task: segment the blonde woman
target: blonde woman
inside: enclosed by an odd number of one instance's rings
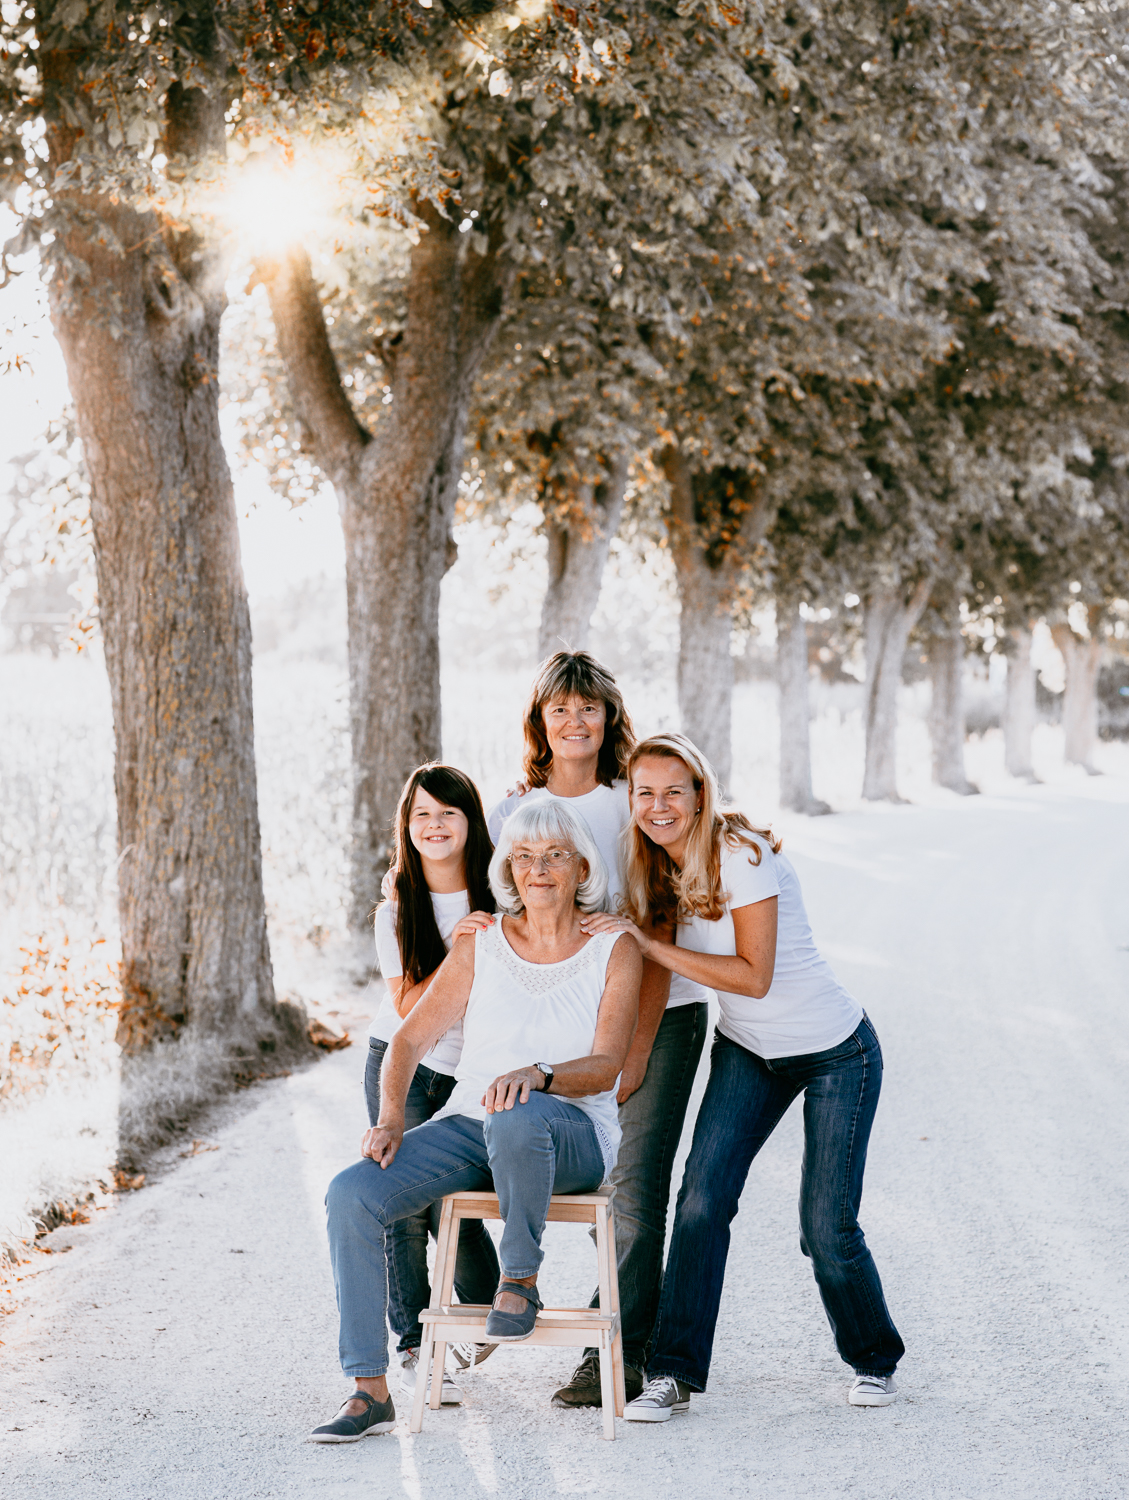
[[[629,932],[644,958],[718,991],[720,1018],[712,1050],[710,1074],[679,1196],[645,1390],[626,1410],[629,1420],[662,1421],[688,1409],[690,1393],[705,1391],[731,1230],[750,1164],[794,1099],[803,1092],[805,1141],[800,1200],[801,1250],[809,1257],[840,1355],[856,1372],[847,1397],[852,1406],[886,1406],[895,1399],[894,1371],[905,1348],[886,1308],[880,1279],[857,1219],[868,1141],[881,1087],[882,1059],[877,1036],[858,1002],[845,990],[815,946],[795,872],[769,831],[754,829],[740,813],[720,811],[715,773],[686,737],[669,733],[646,740],[635,748],[628,766],[633,821],[626,840],[624,917],[596,913],[582,921],[591,933]],[[652,929],[676,921],[677,947],[655,941]]]

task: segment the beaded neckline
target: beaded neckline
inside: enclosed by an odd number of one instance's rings
[[[486,938],[486,951],[494,961],[507,971],[516,985],[528,995],[545,995],[569,983],[586,971],[594,969],[607,957],[607,944],[595,935],[575,954],[563,960],[543,964],[524,959],[514,950],[503,933],[500,923],[479,936]]]
[[[526,959],[518,953],[504,933],[503,920],[500,916],[496,930],[501,941],[508,953],[520,963],[536,969],[547,970],[557,968],[565,964],[570,964],[585,954],[596,940],[594,935],[590,935],[585,945],[567,958],[547,963],[540,963],[536,961]]]

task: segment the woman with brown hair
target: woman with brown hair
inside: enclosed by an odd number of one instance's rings
[[[517,788],[491,810],[487,820],[491,837],[496,843],[505,820],[522,805],[549,798],[567,801],[571,809],[583,817],[593,835],[609,873],[609,904],[613,906],[620,890],[620,833],[630,819],[625,771],[635,736],[615,678],[590,653],[561,651],[544,661],[532,686],[523,719],[524,742],[523,777]]]
[[[427,990],[456,938],[492,926],[495,904],[487,874],[493,851],[478,790],[467,775],[454,767],[431,762],[416,769],[403,787],[395,819],[396,846],[389,898],[376,909],[374,922],[377,956],[387,992],[370,1029],[365,1091],[371,1127],[379,1118],[382,1067],[392,1038]],[[430,1304],[427,1259],[428,1233],[437,1233],[439,1211],[435,1207],[392,1225],[387,1242],[390,1323],[398,1338],[401,1390],[414,1391],[422,1329],[418,1314]],[[445,1033],[420,1061],[410,1082],[405,1109],[405,1128],[409,1130],[432,1118],[450,1099],[463,1046],[461,1021]],[[460,1237],[455,1285],[462,1302],[489,1303],[498,1279],[498,1262],[492,1239],[480,1221],[466,1221]],[[466,1345],[451,1351],[462,1366],[482,1361],[493,1346]],[[444,1374],[443,1401],[454,1404],[462,1399],[458,1386]]]
[[[637,1028],[620,1077],[617,1095],[622,1140],[611,1180],[616,1187],[616,1229],[626,1389],[629,1400],[640,1393],[658,1306],[673,1163],[708,1026],[707,990],[653,962],[644,964]],[[631,819],[625,774],[634,744],[632,725],[613,675],[589,653],[561,651],[543,663],[531,690],[524,718],[524,785],[490,812],[488,823],[495,842],[515,809],[539,800],[559,800],[584,817],[608,869],[607,907],[615,911],[623,891],[623,833]],[[559,1407],[600,1406],[602,1399],[598,1352],[588,1348],[569,1381],[554,1393],[553,1404]],[[673,942],[672,926],[654,931],[656,941]]]
[[[679,1195],[645,1391],[626,1409],[629,1420],[662,1421],[688,1409],[690,1393],[705,1391],[731,1233],[750,1164],[795,1098],[803,1093],[805,1142],[800,1195],[801,1250],[809,1257],[840,1354],[856,1373],[847,1395],[852,1406],[886,1406],[895,1399],[893,1372],[905,1349],[885,1305],[880,1279],[857,1219],[868,1141],[881,1087],[882,1057],[876,1034],[858,1002],[845,990],[815,946],[795,872],[770,831],[754,828],[742,814],[719,808],[716,776],[695,746],[682,735],[665,733],[637,745],[629,763],[633,823],[627,841],[624,916],[595,913],[581,924],[592,933],[630,932],[647,960],[717,990],[720,1008],[709,1077]],[[655,929],[677,923],[678,946],[655,939]]]

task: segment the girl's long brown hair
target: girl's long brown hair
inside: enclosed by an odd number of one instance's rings
[[[621,835],[624,841],[625,889],[620,908],[636,924],[670,925],[696,916],[715,921],[723,915],[728,895],[721,887],[722,844],[748,847],[753,865],[760,862],[762,850],[751,835],[765,839],[775,855],[783,844],[769,829],[756,829],[742,813],[721,808],[717,777],[709,762],[688,738],[675,732],[652,736],[637,745],[630,755],[626,773],[633,803],[633,771],[640,758],[648,756],[682,761],[691,775],[701,805],[688,837],[684,862],[679,870],[661,847],[649,840],[632,817]]]
[[[611,673],[587,652],[560,651],[543,662],[532,686],[524,717],[525,752],[523,766],[524,776],[530,788],[546,786],[551,771],[552,757],[544,721],[544,707],[574,695],[585,699],[602,701],[606,709],[606,723],[597,766],[597,780],[607,787],[626,776],[627,763],[634,741],[634,731],[620,692]]]
[[[465,773],[450,765],[432,762],[418,767],[406,781],[395,814],[395,846],[396,933],[405,983],[415,985],[438,968],[448,953],[439,931],[420,853],[411,841],[409,830],[410,816],[416,790],[421,787],[445,806],[458,808],[467,816],[469,826],[464,858],[467,893],[472,911],[494,912],[495,902],[486,876],[493,850],[478,789]]]

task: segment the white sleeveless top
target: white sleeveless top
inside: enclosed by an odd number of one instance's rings
[[[598,1013],[611,952],[620,933],[593,935],[577,954],[554,964],[533,963],[520,957],[505,939],[501,917],[491,928],[475,933],[475,974],[463,1021],[463,1049],[455,1071],[456,1085],[447,1103],[433,1118],[461,1115],[484,1121],[487,1115],[481,1101],[489,1084],[502,1073],[543,1060],[553,1064],[589,1055],[593,1048]],[[594,1124],[608,1175],[613,1169],[621,1138],[616,1098],[618,1078],[608,1092],[564,1101],[578,1107]]]

